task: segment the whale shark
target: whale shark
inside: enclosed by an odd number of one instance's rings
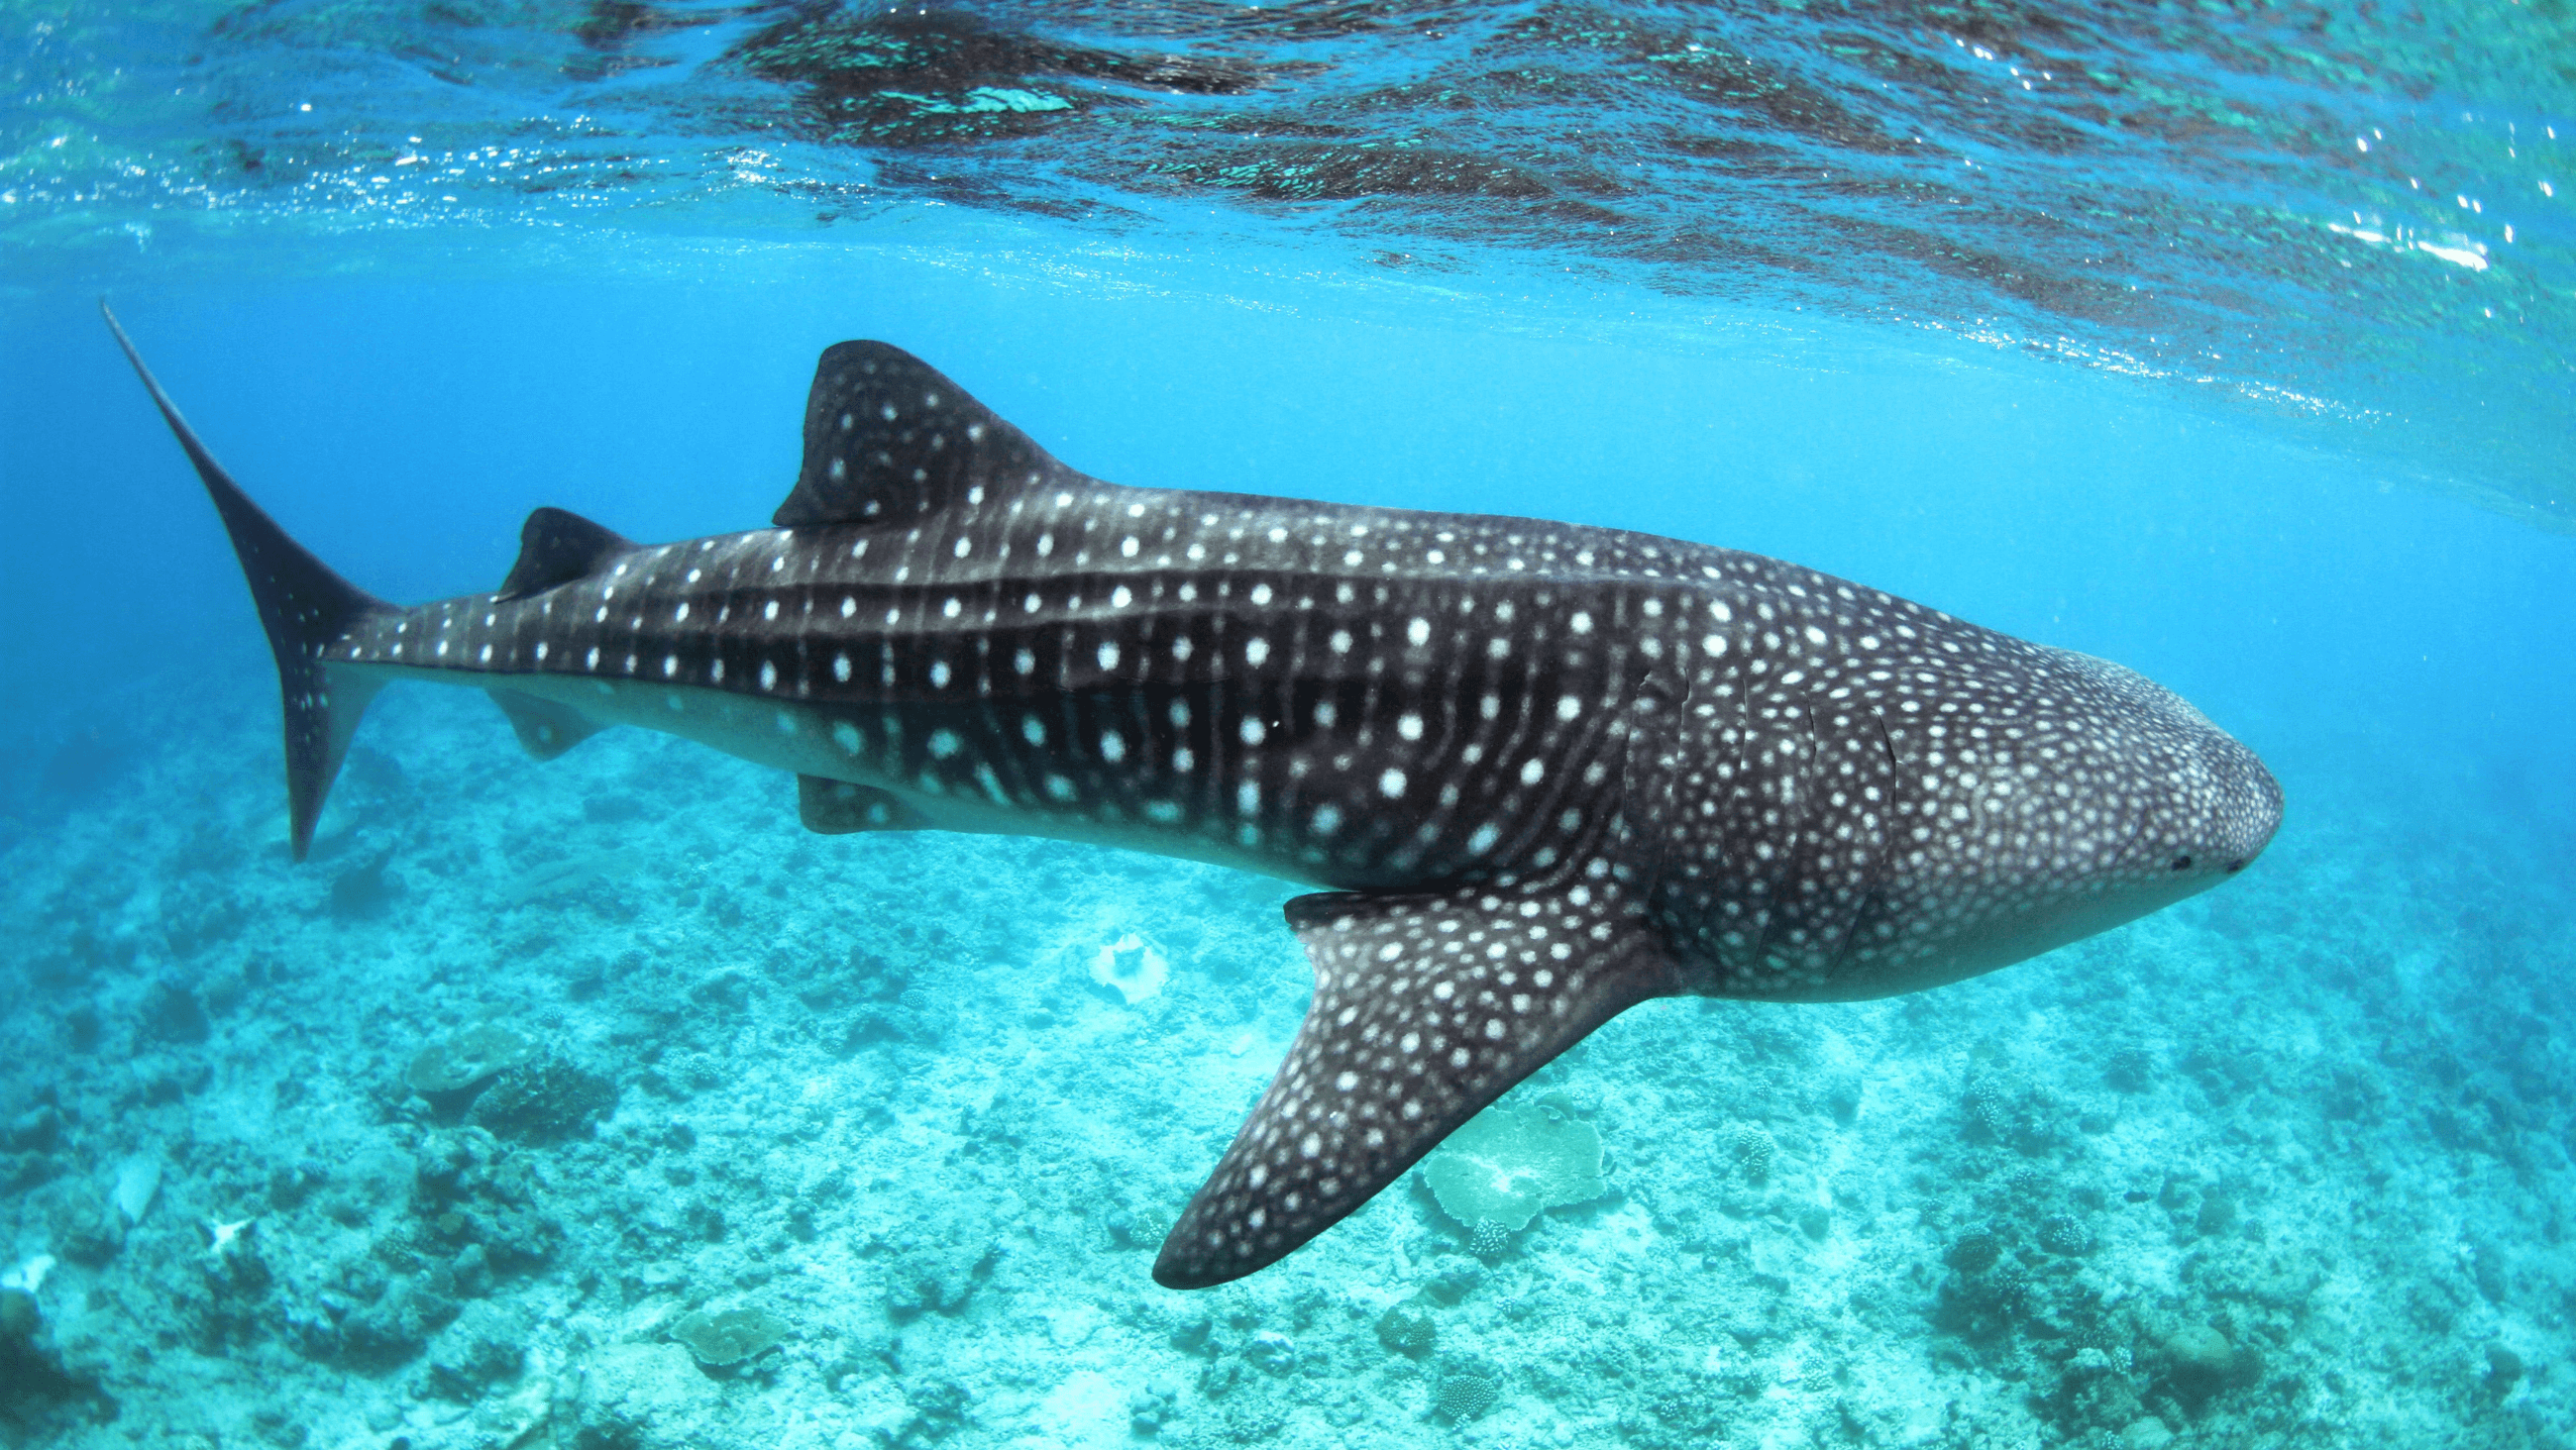
[[[666,731],[794,775],[800,822],[817,833],[936,829],[1044,835],[1221,863],[1317,888],[1284,908],[1315,972],[1311,1006],[1275,1078],[1161,1246],[1153,1277],[1170,1288],[1211,1287],[1268,1266],[1350,1214],[1511,1086],[1630,1006],[1675,994],[1812,1003],[1907,993],[2002,967],[2154,911],[2240,872],[2272,838],[2283,795],[2258,757],[2178,697],[2123,666],[2001,634],[1873,588],[1749,552],[1577,524],[1115,485],[1073,470],[918,357],[881,341],[842,342],[822,353],[805,406],[801,471],[766,529],[655,545],[549,506],[527,516],[519,556],[496,591],[402,607],[364,593],[294,541],[216,463],[109,312],[107,321],[228,529],[274,654],[282,693],[290,849],[299,862],[369,699],[399,679],[486,689],[530,754],[549,759],[616,724]]]

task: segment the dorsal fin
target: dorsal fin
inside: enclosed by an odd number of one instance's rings
[[[497,595],[503,601],[519,600],[590,574],[606,560],[636,548],[632,541],[587,519],[560,508],[542,507],[533,510],[522,525],[522,550]]]
[[[876,341],[850,341],[826,349],[819,361],[805,416],[803,461],[799,480],[772,520],[783,528],[839,523],[895,523],[974,499],[978,488],[993,498],[1072,474],[1025,434],[989,410],[936,370],[904,350]]]

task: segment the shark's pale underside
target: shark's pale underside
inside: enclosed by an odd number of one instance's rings
[[[301,859],[361,711],[383,683],[405,677],[484,687],[541,759],[613,723],[662,729],[795,774],[803,824],[820,832],[931,828],[1051,835],[1226,863],[1328,889],[1286,908],[1317,975],[1311,1009],[1274,1082],[1164,1243],[1154,1276],[1170,1287],[1211,1286],[1268,1265],[1354,1210],[1511,1085],[1630,1005],[1674,993],[1807,1001],[1878,997],[1984,972],[2155,910],[2243,868],[2276,829],[2281,792],[2258,758],[2180,699],[2122,666],[2004,636],[1879,591],[1746,552],[1578,525],[1116,486],[1071,470],[920,360],[883,342],[846,342],[823,353],[806,410],[802,472],[768,530],[644,545],[558,509],[536,510],[499,591],[401,608],[352,587],[291,539],[222,471],[117,331],[229,529],[282,675],[292,850]]]

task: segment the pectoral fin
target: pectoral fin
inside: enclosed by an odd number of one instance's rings
[[[1315,895],[1290,901],[1286,912],[1315,965],[1316,991],[1307,1017],[1275,1080],[1162,1246],[1153,1276],[1167,1288],[1207,1287],[1243,1276],[1279,1259],[1356,1209],[1508,1088],[1627,1007],[1681,988],[1665,945],[1613,880],[1602,879],[1424,896]]]

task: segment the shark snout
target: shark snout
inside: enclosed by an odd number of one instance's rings
[[[2190,843],[2175,855],[2169,869],[2227,875],[2240,871],[2266,848],[2280,825],[2284,795],[2275,776],[2254,752],[2226,733],[2211,728],[2198,745],[2200,772],[2195,791],[2195,828],[2185,833]]]
[[[2249,863],[2267,847],[2281,823],[2284,794],[2276,778],[2258,756],[2231,737],[2222,738],[2238,778],[2236,792],[2243,805],[2228,818],[2224,869],[2232,873]]]

